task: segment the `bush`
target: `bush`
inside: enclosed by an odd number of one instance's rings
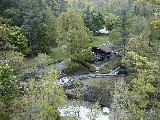
[[[92,62],[94,59],[94,57],[93,57],[91,49],[86,49],[86,50],[80,53],[79,56],[75,57],[77,58],[73,60],[75,61],[83,61]]]
[[[64,73],[67,74],[77,74],[80,73],[78,74],[87,73],[88,72],[85,67],[81,64],[74,61],[71,61],[71,64],[70,62],[65,70],[64,68]]]
[[[64,69],[64,73],[69,74],[67,73],[73,74],[77,74],[77,73],[81,74],[86,73],[84,74],[91,72],[95,72],[96,70],[94,66],[92,66],[90,62],[94,61],[94,58],[92,54],[91,49],[88,49],[82,52],[76,57],[74,58],[76,59],[72,59],[72,61],[69,65],[68,63],[67,69]]]
[[[95,72],[96,71],[95,67],[90,64],[90,63],[83,61],[81,61],[82,64],[86,67],[87,67],[90,72]]]

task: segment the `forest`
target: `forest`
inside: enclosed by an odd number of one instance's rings
[[[160,0],[0,0],[0,120],[160,120]]]

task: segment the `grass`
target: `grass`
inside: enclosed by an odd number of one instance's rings
[[[98,46],[106,43],[110,40],[109,39],[108,35],[104,35],[100,36],[94,36],[93,40],[90,44],[90,46]]]
[[[85,84],[86,84],[90,86],[96,86],[103,82],[110,81],[108,80],[113,80],[114,82],[114,78],[115,80],[118,78],[116,78],[110,77],[112,78],[92,78],[80,80]]]
[[[100,69],[100,73],[105,74],[106,73],[107,74],[111,71],[109,70],[113,70],[118,67],[121,63],[121,57],[115,56],[116,57],[112,58],[112,60],[107,63],[109,64],[107,64],[103,67]]]

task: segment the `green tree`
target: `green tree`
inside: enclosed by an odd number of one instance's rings
[[[120,17],[115,15],[116,14],[110,13],[106,15],[105,18],[105,22],[106,28],[110,31],[117,28],[120,24]]]
[[[46,0],[45,3],[48,4],[49,8],[50,7],[53,12],[55,16],[59,16],[62,12],[66,11],[67,7],[67,1],[65,0]]]
[[[9,119],[9,115],[10,113],[9,108],[11,107],[13,100],[17,97],[18,93],[18,87],[16,83],[17,83],[16,78],[16,76],[14,76],[13,71],[13,70],[9,65],[7,62],[1,62],[0,65],[0,104],[1,102],[0,107],[0,113],[1,119]]]
[[[12,21],[12,25],[17,26],[21,26],[22,22],[22,15],[21,11],[17,8],[16,8],[10,7],[12,8],[5,9],[3,12],[3,17],[11,20]]]
[[[57,40],[60,46],[61,45],[66,45],[66,49],[65,50],[67,51],[67,55],[68,55],[73,59],[77,58],[82,51],[83,50],[87,48],[91,39],[91,35],[89,31],[85,26],[83,20],[80,15],[72,11],[68,11],[70,12],[63,13],[59,16],[57,24],[57,36],[58,34]]]
[[[148,30],[144,31],[138,35],[133,37],[128,40],[127,47],[126,46],[127,51],[132,51],[138,54],[139,55],[147,57],[150,59],[153,57],[152,54],[151,48],[152,49],[150,45],[150,38],[149,40],[150,31],[146,31]]]
[[[105,25],[105,22],[103,14],[99,11],[95,10],[90,10],[88,6],[87,9],[84,15],[84,21],[87,28],[89,28],[89,30],[93,32],[94,33],[95,33]]]
[[[7,49],[10,49],[10,47],[14,49],[16,51],[24,53],[22,54],[27,54],[29,52],[28,43],[27,43],[28,41],[26,37],[23,32],[22,28],[16,27],[15,25],[15,27],[7,25],[3,27],[5,28],[4,29],[5,35],[4,40],[5,38],[7,43],[6,44],[8,43],[12,46],[5,46],[9,48]]]
[[[40,78],[38,83],[35,79],[31,79],[27,86],[24,89],[24,94],[19,101],[14,103],[12,108],[13,110],[12,119],[32,119],[49,120],[47,119],[54,120],[60,120],[60,114],[58,110],[58,108],[66,105],[66,101],[65,100],[66,98],[62,88],[58,87],[57,84],[57,79],[59,75],[58,72],[52,69],[51,69],[47,72],[46,72],[44,76],[41,79]],[[19,106],[21,107],[18,107]]]
[[[130,76],[126,78],[123,78],[119,81],[117,81],[114,96],[112,107],[114,109],[112,109],[115,114],[116,115],[112,116],[114,118],[127,120],[134,119],[132,120],[145,119],[147,120],[150,119],[156,120],[160,118],[159,113],[160,112],[158,108],[159,108],[160,103],[158,95],[159,93],[159,82],[157,78],[158,76],[157,63],[150,62],[148,59],[139,55],[134,52],[128,52],[127,55],[128,55],[128,59],[133,66],[129,66],[135,69],[135,73]]]
[[[140,56],[133,52],[129,52],[128,54],[132,60],[135,66],[137,76],[129,83],[128,88],[132,88],[131,89],[127,91],[128,98],[125,103],[124,106],[128,106],[126,109],[129,111],[133,111],[129,113],[130,118],[139,119],[143,118],[144,119],[159,119],[159,112],[158,107],[160,104],[159,100],[158,99],[158,93],[159,87],[158,89],[159,83],[160,82],[156,80],[157,72],[156,73],[154,72],[156,68],[157,68],[155,63],[152,63],[147,60],[148,59],[141,56]]]
[[[17,80],[21,75],[22,77],[27,66],[26,59],[25,59],[23,54],[16,51],[11,51],[11,50],[9,51],[0,51],[0,59],[3,61],[7,61],[7,62],[12,69],[13,69],[13,73],[17,76]]]
[[[127,78],[121,78],[123,79],[119,81],[118,80],[116,85],[118,86],[115,90],[113,102],[114,102],[112,105],[113,111],[116,115],[112,118],[119,119],[123,119],[127,120],[134,119],[132,120],[144,119],[148,120],[149,119],[155,120],[160,119],[159,112],[160,114],[159,108],[160,104],[159,97],[159,88],[160,84],[159,79],[160,72],[159,67],[159,48],[160,44],[158,39],[159,33],[158,35],[159,27],[154,25],[155,20],[159,20],[156,18],[159,16],[151,16],[152,20],[140,16],[140,14],[137,15],[139,16],[133,17],[138,20],[133,20],[131,24],[132,27],[130,29],[135,32],[129,34],[131,37],[128,42],[127,46],[127,50],[124,63],[125,62],[129,69],[133,74],[128,76]],[[148,0],[148,2],[152,2],[157,5],[157,1],[150,1]],[[149,25],[150,21],[152,21],[151,25]],[[155,27],[154,29],[153,26]]]
[[[148,23],[147,19],[143,17],[139,16],[134,16],[130,18],[133,19],[129,22],[131,22],[129,30],[129,34],[132,35],[138,35],[143,32],[150,29]]]
[[[8,19],[6,19],[2,17],[0,17],[0,50],[3,50],[4,49],[7,42],[5,38],[5,29],[4,31],[5,24],[9,24],[12,22]]]
[[[24,13],[23,18],[24,19],[22,25],[24,29],[26,36],[27,34],[29,45],[31,50],[31,54],[33,55],[38,53],[39,52],[45,53],[49,52],[51,46],[56,45],[55,39],[54,35],[55,37],[55,17],[56,19],[54,12],[58,12],[59,11],[54,11],[54,8],[58,8],[55,6],[54,5],[58,3],[58,1],[52,0],[48,0],[44,1],[40,0],[25,0],[19,2],[19,7],[22,11]],[[24,9],[21,8],[26,8]],[[56,13],[59,14],[61,13]]]
[[[118,30],[114,29],[109,33],[109,41],[113,43],[114,45],[114,47],[119,47],[123,44],[121,40],[121,34]]]
[[[81,13],[82,12],[88,7],[86,6],[90,6],[93,7],[94,5],[93,6],[93,1],[83,0],[67,0],[68,4],[68,9],[71,10],[76,11]]]

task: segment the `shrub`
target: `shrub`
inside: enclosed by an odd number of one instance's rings
[[[86,67],[87,67],[90,72],[95,72],[96,71],[95,67],[90,64],[90,63],[83,61],[81,61],[82,64]]]
[[[87,72],[84,66],[79,63],[75,62],[76,61],[71,61],[71,64],[70,62],[65,70],[64,68],[64,73],[67,74],[71,74],[82,73]]]
[[[92,53],[91,49],[86,49],[86,50],[80,53],[78,57],[76,57],[75,61],[84,61],[91,62],[94,58],[92,54]]]

